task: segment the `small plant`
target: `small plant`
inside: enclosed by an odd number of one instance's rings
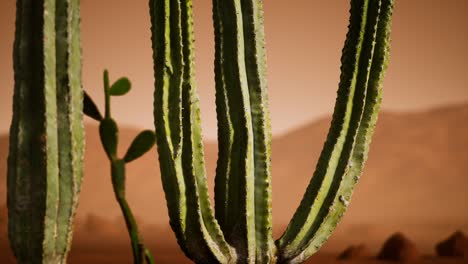
[[[119,158],[117,154],[118,138],[118,127],[111,115],[111,96],[122,96],[129,92],[131,88],[131,82],[125,77],[119,79],[110,86],[108,72],[104,71],[105,113],[104,118],[89,95],[85,93],[84,100],[84,113],[88,116],[100,122],[99,131],[102,144],[111,166],[111,176],[114,193],[121,209],[124,217],[131,241],[134,261],[135,264],[142,264],[144,263],[153,264],[154,260],[152,255],[148,248],[146,248],[138,231],[137,223],[127,202],[125,192],[126,164],[140,157],[150,150],[155,145],[155,135],[153,131],[149,130],[145,130],[138,134],[131,144],[123,158]]]
[[[19,263],[38,264],[65,263],[71,245],[73,226],[83,174],[84,132],[82,121],[82,102],[80,28],[79,24],[80,16],[79,0],[18,0],[17,4],[16,27],[14,47],[14,77],[15,81],[13,105],[13,116],[11,125],[7,180],[8,231],[11,248]]]
[[[287,229],[280,239],[274,242],[272,236],[271,193],[271,136],[265,75],[266,71],[262,0],[213,0],[213,16],[215,32],[215,70],[219,152],[215,182],[215,212],[213,212],[208,195],[203,150],[199,103],[194,77],[194,42],[192,0],[150,0],[151,29],[155,76],[154,111],[156,132],[161,174],[171,225],[179,244],[187,256],[198,263],[301,263],[317,251],[326,241],[342,217],[349,203],[353,189],[362,171],[376,122],[381,100],[383,78],[388,59],[390,28],[394,0],[351,0],[350,23],[342,57],[341,78],[331,127],[315,172],[300,204]]]

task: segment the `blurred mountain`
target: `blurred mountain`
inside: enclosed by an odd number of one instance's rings
[[[426,251],[432,250],[433,241],[437,241],[455,230],[468,230],[468,224],[468,130],[468,104],[444,107],[416,113],[393,113],[383,112],[380,116],[366,168],[355,192],[348,212],[326,248],[340,251],[350,244],[364,241],[375,249],[384,239],[396,231],[402,231],[409,236]],[[297,129],[273,140],[273,210],[276,236],[281,234],[295,210],[311,177],[324,142],[331,118],[326,118]],[[102,149],[96,125],[86,125],[87,136],[85,166],[85,175],[77,218],[76,239],[85,242],[88,234],[100,235],[114,239],[127,237],[123,221],[115,220],[120,217],[120,211],[112,193],[108,163]],[[152,149],[149,154],[128,165],[127,180],[129,202],[140,222],[147,240],[155,240],[162,235],[170,236],[165,200],[161,185],[156,150]],[[216,163],[217,145],[209,141],[205,146],[209,186],[213,198],[213,177]],[[120,128],[119,152],[122,156],[138,131],[132,128]],[[6,161],[8,150],[7,136],[0,136],[0,160]],[[0,181],[5,182],[6,162],[1,162],[0,167]],[[0,184],[0,193],[5,194],[5,184]],[[5,203],[5,195],[0,195],[0,205]],[[175,244],[175,240],[171,237],[170,241]]]

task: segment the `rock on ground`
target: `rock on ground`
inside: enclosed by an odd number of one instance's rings
[[[415,244],[406,237],[401,233],[396,233],[390,237],[384,244],[377,258],[380,260],[393,261],[403,261],[405,262],[419,260],[421,256],[419,251],[416,247]]]
[[[361,244],[357,245],[353,245],[344,250],[338,257],[339,260],[349,260],[360,259],[365,258],[369,256],[369,252],[367,248],[364,244]]]
[[[436,251],[438,256],[443,257],[455,257],[468,258],[468,238],[460,231],[458,231],[453,234],[447,239],[443,241],[436,245]]]

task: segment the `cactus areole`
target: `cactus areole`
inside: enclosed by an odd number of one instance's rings
[[[15,81],[13,111],[13,116],[10,133],[10,145],[8,163],[7,191],[9,238],[12,249],[19,263],[35,264],[40,263],[65,263],[71,243],[73,220],[75,214],[81,183],[84,146],[84,128],[82,122],[82,102],[79,0],[18,0],[14,52],[14,63]]]
[[[208,195],[201,127],[199,102],[194,77],[194,41],[192,0],[150,0],[151,27],[155,77],[154,114],[161,174],[171,225],[179,244],[187,256],[198,263],[302,263],[325,243],[345,212],[367,156],[381,101],[382,83],[388,59],[390,30],[394,0],[351,0],[350,22],[341,60],[341,76],[331,126],[314,174],[301,202],[283,235],[275,242],[272,237],[271,192],[271,138],[267,91],[262,0],[213,0],[213,17],[215,33],[215,69],[219,148],[215,182],[215,204],[213,212]]]

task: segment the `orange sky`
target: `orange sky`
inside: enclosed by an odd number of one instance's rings
[[[274,134],[281,133],[332,112],[339,76],[339,60],[346,31],[348,16],[348,1],[342,0],[313,1],[309,0],[281,1],[265,1],[265,11],[268,59],[268,73],[270,104]],[[444,104],[468,101],[468,77],[466,64],[468,60],[468,0],[397,0],[394,19],[392,57],[385,84],[384,109],[399,111],[415,110]],[[83,78],[85,88],[98,102],[102,103],[101,81],[102,69],[108,68],[113,79],[123,75],[128,76],[134,84],[132,92],[124,98],[114,100],[113,114],[120,123],[142,127],[152,127],[152,101],[153,79],[147,1],[105,0],[82,0]],[[213,32],[211,18],[211,0],[195,0],[196,50],[197,75],[206,137],[216,138],[216,121],[214,100],[213,61]],[[12,49],[14,30],[15,0],[0,0],[0,133],[7,132],[11,116],[11,100],[13,88]]]

